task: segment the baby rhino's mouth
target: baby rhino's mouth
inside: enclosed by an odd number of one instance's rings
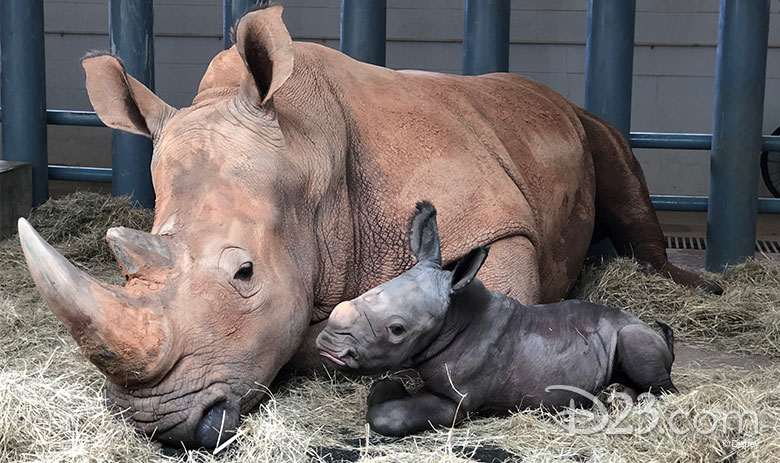
[[[320,355],[325,357],[340,366],[346,366],[346,362],[329,353],[329,352],[324,351],[320,351]]]
[[[344,368],[355,369],[358,365],[356,364],[357,358],[357,351],[352,347],[347,347],[340,350],[337,348],[332,348],[329,346],[320,344],[319,349],[319,353],[338,367]]]

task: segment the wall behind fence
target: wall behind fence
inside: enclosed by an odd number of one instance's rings
[[[711,133],[718,9],[718,0],[637,0],[636,41],[634,64],[632,131],[687,132]],[[545,83],[578,104],[583,103],[587,0],[512,0],[510,72],[524,74]],[[220,0],[155,0],[156,92],[173,106],[188,105],[210,58],[221,49],[222,8]],[[45,5],[47,96],[50,109],[91,109],[86,96],[83,73],[78,60],[89,49],[108,49],[108,0],[46,0]],[[388,0],[387,29],[387,66],[398,69],[413,68],[455,73],[461,72],[462,0]],[[707,151],[637,150],[653,194],[708,194],[709,159]],[[49,126],[50,163],[110,167],[110,133],[109,129]],[[293,37],[338,48],[340,0],[276,0],[285,7],[285,20]],[[767,135],[780,124],[780,0],[771,0],[764,130]],[[52,195],[71,190],[78,185],[58,181],[52,185]]]

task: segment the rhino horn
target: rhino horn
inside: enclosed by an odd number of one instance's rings
[[[164,360],[171,358],[166,351],[170,344],[170,330],[167,317],[146,298],[131,296],[122,288],[105,284],[96,280],[73,265],[46,242],[25,219],[21,218],[18,223],[19,236],[28,267],[39,291],[47,306],[66,327],[81,349],[82,353],[104,374],[114,383],[128,385],[149,380],[165,370]]]
[[[135,277],[146,268],[172,268],[174,263],[170,247],[161,236],[123,227],[108,229],[106,239],[110,247],[122,269],[127,280]]]

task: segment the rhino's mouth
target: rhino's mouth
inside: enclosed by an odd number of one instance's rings
[[[346,366],[346,362],[333,355],[328,352],[324,351],[320,351],[320,355],[330,360],[340,366]]]
[[[343,349],[333,348],[327,346],[319,345],[319,354],[340,369],[349,369],[354,370],[360,368],[357,352],[353,347],[344,347]]]

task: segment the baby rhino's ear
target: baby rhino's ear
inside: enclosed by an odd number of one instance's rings
[[[452,293],[456,293],[468,286],[476,276],[479,270],[484,263],[488,255],[489,250],[489,246],[484,246],[473,249],[465,256],[458,261],[452,273],[451,282]]]
[[[441,256],[440,243],[436,219],[436,209],[429,201],[420,201],[416,206],[417,211],[412,220],[410,226],[410,245],[413,253],[418,262],[426,261],[430,261],[439,266],[441,265]]]

